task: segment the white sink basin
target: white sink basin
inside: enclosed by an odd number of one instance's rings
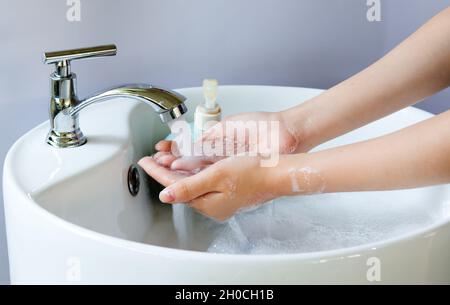
[[[172,206],[162,204],[157,200],[158,186],[152,181],[141,181],[141,189],[136,198],[130,195],[127,185],[128,168],[142,157],[153,152],[153,145],[168,134],[168,130],[148,106],[135,102],[124,102],[119,99],[92,106],[81,113],[80,124],[89,142],[80,148],[56,149],[44,143],[49,127],[47,122],[30,131],[16,142],[7,155],[4,168],[4,193],[11,278],[12,283],[169,283],[173,284],[222,283],[232,284],[243,283],[372,283],[450,283],[450,185],[398,191],[336,194],[281,199],[275,210],[270,204],[252,213],[238,216],[234,221],[248,238],[260,242],[269,234],[274,242],[278,229],[290,230],[294,243],[286,245],[285,237],[278,238],[279,244],[269,249],[290,253],[257,255],[208,253],[207,249],[223,252],[224,247],[243,253],[225,231],[233,230],[233,226],[213,224],[190,212],[186,217],[193,217],[190,244],[180,245],[172,219]],[[286,108],[319,94],[321,90],[298,88],[251,86],[225,86],[220,88],[220,102],[226,114],[258,110],[274,111]],[[430,114],[414,108],[408,108],[323,145],[319,149],[357,141],[385,134],[428,118]],[[189,120],[197,103],[203,101],[201,87],[178,90],[188,98]],[[254,221],[257,213],[264,213],[267,221],[262,226]],[[245,253],[258,253],[256,248]],[[214,230],[205,230],[205,226],[214,227]],[[146,177],[140,169],[141,178]]]

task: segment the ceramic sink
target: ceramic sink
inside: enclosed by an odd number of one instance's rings
[[[174,219],[172,206],[159,203],[158,193],[161,188],[136,165],[139,159],[154,152],[154,144],[168,135],[169,129],[147,105],[136,102],[123,103],[118,99],[88,107],[79,117],[88,143],[78,148],[58,149],[44,143],[50,125],[46,121],[18,139],[6,157],[3,176],[6,218],[11,280],[14,284],[32,283],[157,284],[269,284],[302,283],[450,283],[450,185],[393,191],[319,195],[289,198],[277,207],[279,215],[297,215],[291,229],[296,230],[298,244],[285,253],[242,253],[210,250],[212,244],[223,248],[227,244],[217,236],[225,229],[223,224],[214,224],[191,211],[183,214],[191,224],[189,243],[181,244]],[[260,86],[222,86],[219,93],[219,100],[225,115],[249,111],[275,111],[290,107],[321,93],[318,89]],[[429,113],[410,107],[322,145],[317,150],[380,136],[431,117]],[[203,101],[201,87],[176,90],[187,97],[187,120],[191,122],[195,106]],[[140,178],[140,188],[134,197],[129,190],[129,172],[134,166]],[[242,226],[252,222],[251,215],[237,219]],[[205,226],[213,226],[215,230],[204,230]]]

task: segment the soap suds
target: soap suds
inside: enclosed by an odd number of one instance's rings
[[[289,124],[285,124],[285,127],[287,131],[291,136],[294,140],[294,142],[289,146],[283,147],[286,153],[294,153],[298,146],[300,145],[301,137],[297,129],[292,126]]]
[[[401,235],[433,223],[436,218],[441,218],[443,214],[430,213],[428,202],[423,202],[419,198],[411,200],[405,197],[387,196],[382,192],[362,192],[347,194],[325,194],[306,196],[283,197],[259,206],[259,208],[242,212],[235,215],[232,220],[220,225],[220,229],[208,247],[207,252],[235,254],[268,254],[301,253],[330,250],[371,243]],[[398,198],[394,203],[388,198]]]
[[[288,133],[289,133],[294,140],[293,143],[287,144],[283,147],[280,147],[280,150],[283,152],[290,154],[294,153],[298,147],[300,143],[300,139],[299,137],[293,129],[287,128]]]
[[[325,181],[319,170],[308,166],[297,169],[298,168],[292,168],[288,170],[291,182],[291,188],[293,193],[312,194],[319,194],[324,192],[325,188]]]
[[[192,209],[178,205],[175,210],[169,209],[169,224],[175,222],[176,232],[171,233],[175,239],[171,241],[172,235],[159,242],[155,242],[155,236],[167,236],[167,225],[161,229],[153,226],[149,228],[146,240],[155,245],[200,251],[231,254],[275,254],[316,252],[358,246],[398,237],[419,230],[423,230],[443,221],[448,221],[450,214],[450,201],[444,187],[438,188],[434,187],[428,190],[420,189],[402,190],[383,192],[360,192],[323,194],[304,196],[281,197],[261,205],[251,205],[246,209],[239,210],[232,221],[218,222],[204,216]],[[202,197],[202,204],[208,204],[208,198]],[[429,201],[431,193],[434,199]]]
[[[247,237],[245,235],[235,217],[232,217],[229,221],[228,219],[228,224],[232,231],[234,231],[236,235],[237,239],[241,246],[244,246],[249,243],[249,241]]]
[[[224,183],[227,185],[229,197],[230,199],[234,199],[236,195],[236,184],[234,180],[228,177],[226,179],[225,177]]]
[[[297,176],[297,170],[293,169],[289,169],[289,174],[291,181],[291,188],[293,193],[300,193],[305,192],[305,190],[300,188],[300,187]]]
[[[285,147],[286,151],[286,153],[294,153],[303,143],[302,142],[305,137],[305,133],[307,133],[309,129],[310,130],[314,130],[315,128],[315,120],[313,117],[309,116],[302,121],[302,125],[299,130],[299,127],[295,125],[285,123],[284,125],[288,133],[294,138],[295,142],[292,146],[288,147],[290,146]],[[305,151],[300,151],[303,152],[307,152]]]

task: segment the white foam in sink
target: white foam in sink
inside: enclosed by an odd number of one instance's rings
[[[448,217],[449,211],[445,209],[444,204],[433,204],[417,195],[415,190],[409,190],[411,195],[409,200],[389,200],[397,197],[396,191],[391,191],[388,197],[384,192],[347,193],[289,197],[281,198],[266,204],[259,209],[239,214],[228,221],[210,245],[207,251],[218,253],[243,254],[274,254],[311,252],[338,249],[366,244],[402,235],[435,223],[439,218]]]

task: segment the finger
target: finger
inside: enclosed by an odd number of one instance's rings
[[[161,140],[163,141],[159,141],[155,146],[155,149],[160,152],[169,152],[174,155],[176,156],[180,156],[181,154],[176,142],[175,141],[165,140]]]
[[[156,152],[152,157],[155,161],[159,161],[157,160],[163,156],[171,154],[170,152],[160,151]]]
[[[163,141],[159,141],[155,146],[155,149],[158,151],[170,152],[172,143],[172,141],[166,140],[161,140]]]
[[[169,203],[181,203],[188,202],[194,199],[207,193],[215,191],[214,186],[218,183],[219,179],[216,179],[214,171],[206,170],[193,175],[179,180],[166,188],[161,192],[159,197],[162,202]]]
[[[179,157],[174,156],[171,152],[165,152],[161,151],[156,153],[153,155],[153,158],[157,163],[166,167],[170,167],[173,161],[177,159]]]
[[[156,160],[157,163],[166,167],[168,167],[170,168],[173,161],[179,158],[169,153],[165,155],[160,157]]]
[[[199,157],[182,157],[177,159],[172,162],[170,168],[173,170],[182,170],[194,172],[198,172],[213,163],[209,158]]]
[[[171,170],[159,164],[151,157],[144,157],[137,163],[142,167],[146,173],[152,177],[158,182],[166,187],[170,185],[175,183],[180,180],[187,177],[187,175],[183,173]]]
[[[172,140],[171,145],[170,150],[169,150],[173,155],[178,157],[182,156],[181,150],[179,148],[177,142],[173,141]]]

